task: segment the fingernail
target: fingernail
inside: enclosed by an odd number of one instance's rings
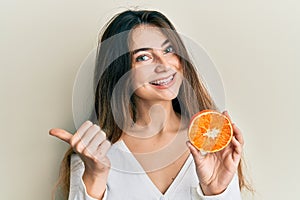
[[[207,154],[207,152],[202,150],[200,150],[200,152],[202,156],[206,156]]]
[[[191,145],[189,141],[186,141],[186,144],[189,148]]]

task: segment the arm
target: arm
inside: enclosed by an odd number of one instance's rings
[[[84,169],[84,164],[78,155],[74,154],[71,158],[71,163],[70,170],[71,168],[70,175],[70,187],[69,200],[98,200],[95,198],[93,198],[90,194],[87,189],[88,188],[83,179],[84,173],[85,167]],[[102,200],[106,200],[107,198],[107,189],[105,184],[102,199]],[[99,185],[95,184],[97,185],[90,185],[90,190],[97,189]],[[103,187],[101,184],[100,189]]]

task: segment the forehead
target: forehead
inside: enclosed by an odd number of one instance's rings
[[[146,25],[140,25],[132,30],[131,35],[129,42],[129,47],[131,51],[134,50],[142,48],[147,48],[160,49],[163,42],[167,40],[167,38],[162,32],[160,28],[154,26]]]

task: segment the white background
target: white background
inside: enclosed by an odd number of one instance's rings
[[[102,26],[114,13],[136,4],[143,8],[154,8],[160,10],[174,23],[178,30],[198,42],[206,49],[216,65],[223,79],[226,93],[226,106],[235,121],[242,130],[246,141],[245,150],[245,157],[248,164],[248,171],[256,191],[254,197],[244,199],[258,199],[269,200],[294,199],[298,196],[300,174],[299,144],[300,82],[297,78],[300,74],[299,54],[300,50],[300,1],[284,0],[254,0],[250,1],[232,0],[186,0],[182,1],[166,0],[162,1],[154,0],[125,1],[117,0],[102,1],[98,0],[47,0],[41,1],[1,0],[0,5],[0,88],[1,94],[0,127],[1,141],[0,150],[2,157],[0,168],[0,189],[1,199],[26,199],[31,200],[50,199],[52,187],[58,175],[59,164],[68,145],[48,135],[48,129],[59,126],[70,131],[76,131],[73,123],[71,103],[72,89],[76,73],[81,63],[91,50],[96,46],[97,34]]]

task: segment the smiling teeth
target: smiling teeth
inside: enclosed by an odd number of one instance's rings
[[[171,76],[167,78],[162,80],[158,80],[150,82],[150,84],[159,85],[166,85],[174,79],[174,75],[171,75]]]

